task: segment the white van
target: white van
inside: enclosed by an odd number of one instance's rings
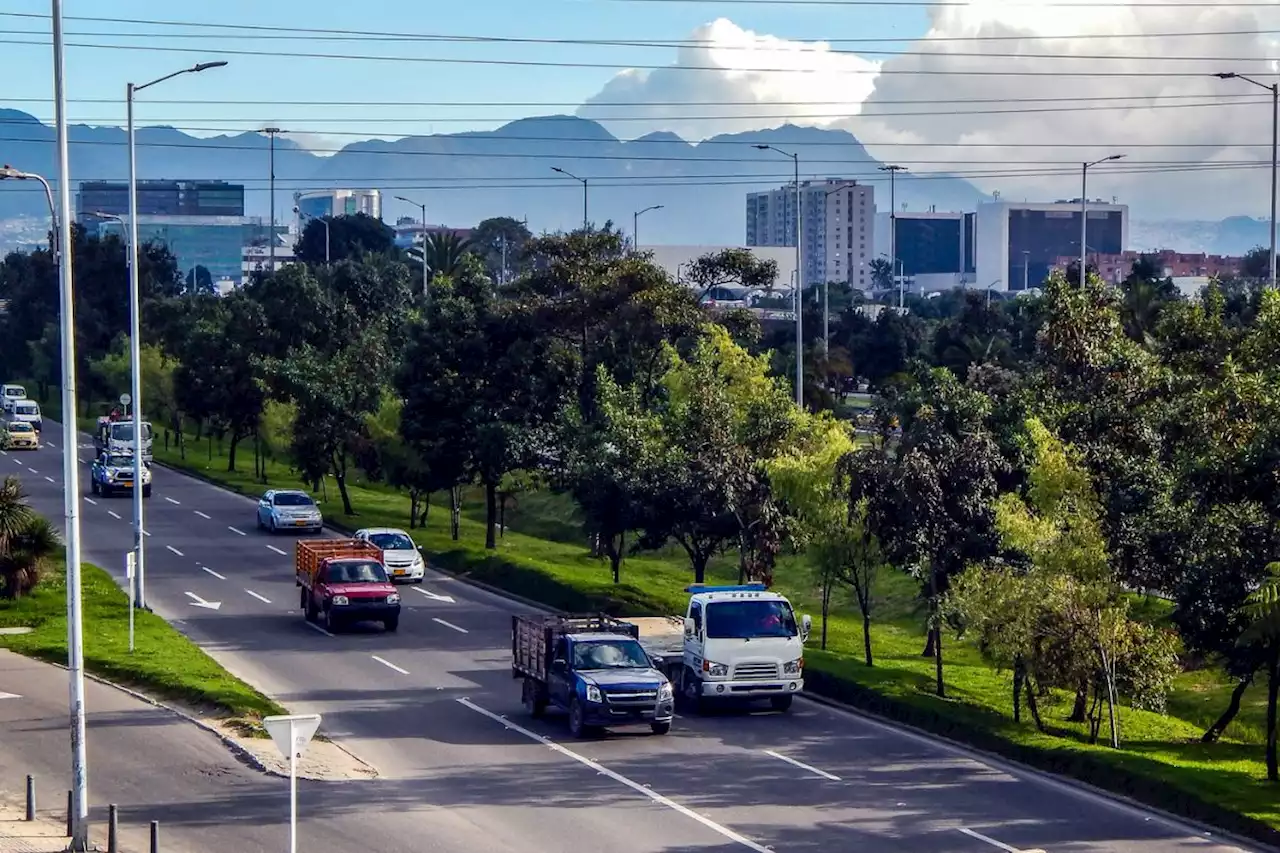
[[[24,386],[13,384],[0,385],[0,401],[5,412],[11,412],[14,401],[28,398]]]
[[[9,417],[10,421],[30,423],[38,433],[42,430],[42,416],[38,405],[35,401],[26,399],[19,399],[12,402]]]

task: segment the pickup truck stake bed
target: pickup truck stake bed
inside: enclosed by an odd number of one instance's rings
[[[522,700],[532,716],[540,717],[551,704],[568,712],[570,732],[576,738],[586,737],[598,728],[647,723],[655,734],[668,734],[675,713],[672,685],[641,645],[638,626],[603,615],[538,617],[516,615],[512,617],[512,678],[522,679]]]
[[[400,595],[386,574],[382,551],[370,543],[353,539],[338,540],[298,541],[295,552],[295,581],[300,590],[300,606],[307,622],[319,621],[330,634],[361,621],[380,621],[387,632],[395,632],[398,627],[401,605]]]

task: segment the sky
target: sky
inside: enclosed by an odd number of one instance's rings
[[[1211,73],[1231,69],[1273,83],[1280,50],[1280,4],[1263,0],[1141,0],[1147,7],[1096,0],[951,0],[945,5],[868,5],[865,0],[809,2],[734,0],[469,0],[458,3],[375,0],[343,5],[290,0],[223,0],[215,4],[178,4],[145,0],[66,0],[67,84],[72,122],[122,124],[124,83],[150,80],[198,61],[226,59],[228,67],[174,79],[138,95],[139,124],[170,124],[201,136],[277,125],[317,152],[365,138],[487,129],[527,115],[574,113],[599,120],[619,138],[665,129],[692,139],[795,122],[849,130],[877,157],[918,171],[954,170],[1007,199],[1061,197],[1078,187],[1079,163],[1121,152],[1126,159],[1091,181],[1090,196],[1118,196],[1171,218],[1215,218],[1231,214],[1266,215],[1270,94],[1239,80],[1214,80]],[[47,0],[0,0],[0,103],[51,119]],[[540,44],[483,41],[496,38],[614,41],[631,44]]]

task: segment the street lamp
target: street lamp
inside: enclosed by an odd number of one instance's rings
[[[803,363],[803,298],[802,208],[801,197],[801,188],[799,178],[798,153],[787,152],[768,144],[755,144],[755,149],[765,151],[771,150],[793,160],[795,191],[795,203],[796,213],[795,217],[796,285],[794,292],[796,323],[796,386],[795,390],[797,406],[803,407],[803,388],[804,384]]]
[[[129,223],[128,232],[131,398],[133,409],[133,514],[134,546],[136,557],[137,606],[146,610],[143,517],[141,409],[142,410],[140,351],[140,294],[138,248],[138,204],[136,156],[136,139],[134,121],[134,101],[136,93],[183,74],[197,73],[227,65],[225,60],[197,64],[139,85],[128,83],[126,87],[129,176]]]
[[[897,276],[896,235],[896,173],[900,171],[907,171],[907,167],[897,165],[887,164],[879,167],[879,171],[886,171],[890,174],[891,190],[890,219],[890,251],[891,271]],[[899,279],[899,304],[900,312],[905,306],[905,285],[904,276]]]
[[[552,166],[553,171],[578,181],[583,185],[583,228],[584,234],[588,229],[588,179],[579,177],[561,168]]]
[[[429,303],[430,298],[429,287],[427,250],[427,236],[426,205],[401,196],[394,196],[395,199],[420,208],[421,212],[422,236],[422,259],[423,293],[424,299]]]
[[[50,242],[49,247],[55,263],[58,263],[58,218],[50,184],[45,178],[40,175],[21,171],[6,164],[0,167],[0,180],[35,180],[41,184],[45,193],[51,216]]]
[[[277,127],[264,127],[258,132],[267,134],[269,138],[269,226],[268,230],[269,270],[273,275],[276,270],[275,261],[275,249],[277,238],[275,231],[275,191],[274,152],[276,136],[284,131]]]
[[[330,249],[330,225],[327,217],[316,217],[310,214],[303,212],[296,205],[292,211],[302,219],[308,219],[319,222],[324,228],[325,238],[325,265],[331,264]]]
[[[1218,79],[1239,79],[1270,91],[1272,95],[1272,132],[1271,155],[1272,159],[1271,174],[1270,217],[1270,285],[1273,289],[1277,287],[1277,247],[1276,242],[1277,174],[1277,146],[1280,139],[1280,83],[1264,84],[1247,76],[1231,72],[1214,74]]]
[[[645,213],[656,210],[662,209],[666,206],[660,204],[650,206],[633,213],[633,251],[638,251],[639,247],[638,232],[638,218]]]
[[[1082,220],[1081,227],[1081,250],[1080,273],[1080,285],[1083,290],[1086,280],[1087,245],[1087,177],[1089,168],[1103,163],[1122,159],[1126,155],[1120,154],[1114,154],[1095,161],[1082,163],[1081,216]]]

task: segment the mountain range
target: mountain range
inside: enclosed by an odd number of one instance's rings
[[[641,241],[687,244],[738,244],[744,240],[745,193],[781,186],[792,179],[793,163],[776,152],[756,150],[753,145],[773,145],[799,156],[802,177],[816,175],[875,180],[879,207],[888,208],[887,189],[877,160],[848,132],[787,125],[769,130],[718,136],[694,145],[671,133],[655,133],[630,141],[619,140],[595,121],[564,115],[521,119],[495,130],[352,142],[323,157],[283,135],[275,143],[276,211],[279,222],[290,217],[293,191],[337,187],[381,189],[384,196],[384,218],[393,223],[398,216],[421,217],[418,209],[393,198],[398,195],[426,202],[428,221],[466,228],[489,216],[525,218],[533,231],[575,228],[582,222],[582,184],[552,171],[554,166],[587,180],[590,221],[600,224],[609,218],[630,233],[633,212],[658,204],[665,209],[646,215],[641,227]],[[269,139],[255,133],[200,138],[171,127],[142,127],[137,132],[140,179],[218,179],[245,184],[248,215],[268,213]],[[128,173],[126,132],[121,128],[72,125],[69,130],[72,180],[125,180]],[[55,130],[22,111],[0,109],[0,162],[48,176],[55,173]],[[898,176],[897,203],[912,209],[971,210],[984,194],[960,178]],[[0,217],[43,215],[44,199],[32,187],[0,182]]]

